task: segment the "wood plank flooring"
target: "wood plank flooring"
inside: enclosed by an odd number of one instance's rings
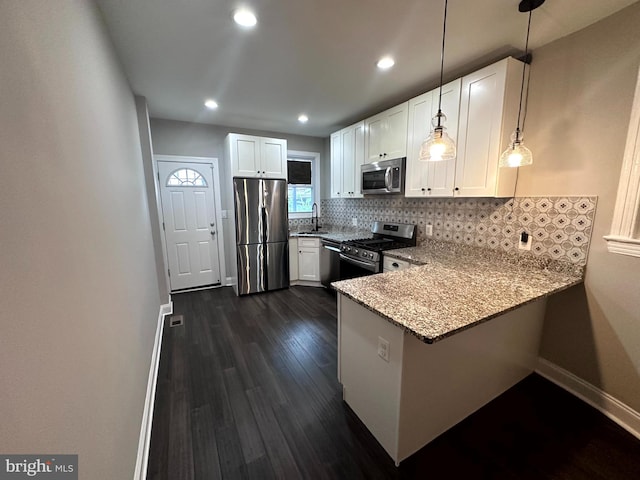
[[[147,478],[151,480],[232,479],[424,479],[457,478],[476,479],[640,479],[640,442],[590,407],[537,375],[531,376],[422,449],[397,467],[341,398],[341,388],[336,379],[337,343],[335,294],[318,288],[295,287],[285,290],[237,298],[229,288],[174,295],[174,315],[184,315],[184,326],[165,326],[158,381]]]

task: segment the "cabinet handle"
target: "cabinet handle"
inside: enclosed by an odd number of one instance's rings
[[[433,190],[429,187],[428,189],[427,187],[427,191],[431,192],[429,191]]]
[[[379,158],[380,158],[384,155],[382,154],[383,153],[379,154]]]
[[[459,191],[459,188],[457,187],[454,188],[455,191]]]
[[[395,262],[393,262],[392,265],[393,267],[398,268],[399,266],[399,264]]]
[[[385,153],[382,155],[386,157],[387,155],[387,153]]]

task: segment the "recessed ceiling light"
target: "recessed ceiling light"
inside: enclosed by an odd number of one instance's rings
[[[209,99],[205,101],[204,105],[209,109],[213,110],[218,108],[218,105],[216,101],[211,99]]]
[[[395,63],[395,61],[390,57],[387,56],[382,58],[377,62],[377,67],[383,70],[385,70],[391,68]]]
[[[247,9],[243,9],[235,10],[234,17],[234,21],[238,24],[244,27],[254,27],[257,23],[257,19],[254,13]]]
[[[298,121],[301,123],[307,123],[309,119],[307,115],[303,114],[301,114],[300,116],[299,114]]]

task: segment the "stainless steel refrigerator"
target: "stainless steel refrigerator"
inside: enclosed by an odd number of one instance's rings
[[[236,233],[236,245],[238,294],[242,295],[284,288],[289,286],[288,225],[287,181],[278,179],[233,178]]]

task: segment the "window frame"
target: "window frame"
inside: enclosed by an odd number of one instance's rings
[[[616,201],[610,235],[604,236],[607,243],[608,252],[640,257],[640,71],[639,69],[632,109]]]
[[[291,160],[296,161],[310,161],[312,165],[311,169],[313,194],[313,201],[318,205],[318,216],[321,217],[320,194],[321,185],[320,174],[320,154],[317,152],[313,152],[292,150],[288,150],[287,155],[287,161]],[[309,218],[313,214],[306,212],[288,212],[288,218],[293,219]]]
[[[197,171],[190,168],[184,167],[176,169],[169,174],[165,180],[165,187],[178,188],[208,188],[209,186],[206,180],[201,173]],[[199,185],[191,184],[186,180],[181,180],[177,174],[182,171],[191,171],[197,174],[194,180],[194,182],[198,180],[202,180],[203,185]],[[176,185],[169,185],[170,182],[174,176],[179,181],[183,183]]]

